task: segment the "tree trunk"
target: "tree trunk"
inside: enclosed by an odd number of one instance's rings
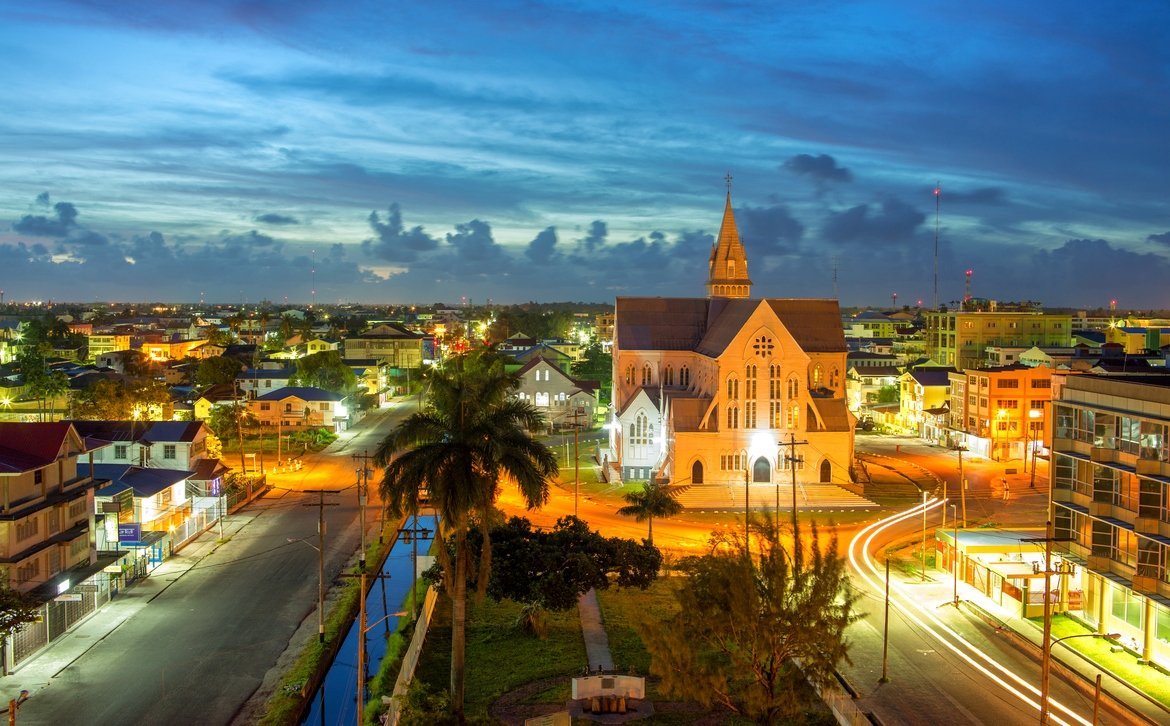
[[[651,546],[653,543],[653,517],[649,515],[648,520],[648,542]]]
[[[451,668],[450,677],[450,693],[452,714],[460,723],[464,723],[465,640],[467,583],[468,551],[465,532],[461,531],[456,538],[456,557],[454,582],[451,589],[452,605]]]

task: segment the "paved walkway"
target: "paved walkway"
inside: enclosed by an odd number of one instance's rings
[[[579,611],[589,668],[593,670],[614,671],[614,666],[606,632],[603,625],[596,592],[593,588],[579,597]]]

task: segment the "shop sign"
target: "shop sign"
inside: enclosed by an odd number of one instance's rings
[[[137,542],[141,541],[141,523],[120,523],[118,526],[118,540],[120,543],[129,542]]]

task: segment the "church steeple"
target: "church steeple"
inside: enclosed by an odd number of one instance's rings
[[[718,238],[712,249],[709,264],[709,278],[707,284],[707,296],[726,298],[750,298],[751,282],[748,276],[746,253],[739,237],[733,213],[731,198],[731,177],[729,173],[726,178],[728,188],[723,218]]]

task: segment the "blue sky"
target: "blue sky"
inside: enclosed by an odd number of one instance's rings
[[[8,299],[109,300],[308,301],[315,284],[318,302],[610,301],[617,295],[702,296],[710,245],[721,219],[727,172],[757,296],[839,297],[844,305],[933,302],[936,181],[940,181],[939,302],[958,300],[969,268],[975,296],[1083,307],[1170,308],[1170,47],[1164,42],[1170,9],[1165,3],[678,2],[674,3],[168,1],[0,2],[0,286]]]

